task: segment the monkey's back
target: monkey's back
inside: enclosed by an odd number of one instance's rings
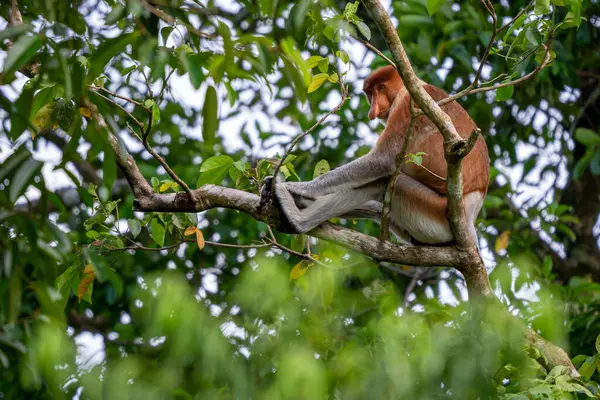
[[[403,172],[440,194],[446,195],[447,164],[444,156],[443,143],[443,137],[440,132],[427,116],[421,115],[415,120],[413,136],[413,140],[407,151],[408,155],[423,152],[422,164],[408,163],[403,166]],[[391,109],[386,128],[380,137],[375,147],[377,151],[391,152],[393,157],[400,152],[407,132],[411,117],[410,110],[410,100],[407,90],[402,90],[398,95]],[[462,163],[463,193],[467,194],[476,191],[485,194],[489,183],[489,172],[490,164],[487,146],[483,137],[479,136],[473,149],[465,158]],[[461,137],[466,138],[478,127],[461,105],[454,101],[441,107],[448,114]],[[444,91],[432,85],[424,84],[425,89],[436,102],[448,97]]]

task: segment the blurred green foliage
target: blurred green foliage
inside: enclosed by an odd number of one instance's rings
[[[599,63],[598,3],[586,0],[511,1],[493,4],[501,26],[527,7],[529,11],[499,34],[482,80],[513,79],[537,67],[542,43],[550,43],[553,64],[513,90],[473,95],[460,101],[484,132],[493,162],[493,181],[478,225],[493,287],[509,310],[548,339],[568,350],[583,378],[570,380],[561,366],[549,371],[539,350],[523,348],[518,327],[499,305],[463,301],[464,283],[458,273],[378,264],[344,249],[311,239],[311,250],[324,265],[304,263],[300,275],[289,273],[302,260],[272,247],[224,248],[217,244],[257,244],[269,234],[265,225],[235,211],[215,209],[199,214],[133,213],[133,198],[117,169],[107,132],[113,132],[158,193],[183,190],[141,146],[139,138],[152,123],[149,142],[187,185],[214,183],[254,192],[279,161],[283,147],[340,102],[340,82],[348,88],[351,99],[306,138],[280,169],[288,179],[309,179],[368,151],[380,126],[366,123],[368,106],[359,89],[368,71],[386,62],[369,54],[352,36],[367,39],[385,51],[381,36],[360,4],[331,1],[237,1],[226,2],[107,0],[51,1],[19,0],[24,25],[7,25],[11,1],[0,4],[2,65],[0,83],[0,398],[178,398],[253,398],[568,399],[598,397],[600,376],[600,289],[590,215],[597,220],[600,199],[590,195],[587,203],[568,200],[578,184],[593,192],[600,172],[600,143],[595,109]],[[419,77],[453,93],[472,80],[493,28],[481,3],[413,0],[392,3],[390,10]],[[276,234],[279,243],[299,252],[306,251],[306,237]],[[374,235],[378,227],[369,222],[337,221]],[[97,355],[81,341],[101,341]],[[72,188],[57,190],[57,175]]]

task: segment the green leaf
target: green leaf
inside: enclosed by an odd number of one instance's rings
[[[22,164],[16,172],[11,180],[9,187],[9,198],[10,202],[14,204],[19,197],[24,192],[27,187],[27,185],[33,176],[34,175],[39,172],[43,164],[43,163],[32,158],[30,158]]]
[[[598,364],[598,360],[597,357],[588,357],[585,361],[581,366],[578,371],[580,374],[588,379],[593,375]]]
[[[202,113],[203,121],[203,129],[202,134],[204,142],[211,144],[214,140],[218,127],[218,101],[215,87],[211,85],[207,87]]]
[[[350,61],[349,55],[344,51],[343,50],[340,50],[336,51],[336,56],[340,58],[343,63],[346,64]]]
[[[326,73],[321,73],[314,76],[308,88],[308,93],[311,93],[318,89],[329,77],[330,76]]]
[[[160,183],[157,177],[152,177],[151,180],[151,182],[153,189],[154,192],[159,192],[159,189]]]
[[[224,58],[224,68],[228,71],[230,67],[234,65],[234,53],[233,42],[231,38],[231,33],[228,26],[220,21],[218,28],[218,32],[222,37],[223,41],[223,45],[225,57]]]
[[[596,339],[595,344],[596,351],[600,354],[600,334],[599,334]]]
[[[56,106],[56,102],[52,102],[45,105],[38,110],[33,117],[32,121],[32,125],[39,130],[42,130],[50,127],[53,125],[53,121],[52,117],[54,113]]]
[[[511,86],[502,87],[496,90],[496,94],[495,101],[505,101],[511,98],[514,92],[514,86],[510,85]]]
[[[356,25],[361,34],[368,40],[372,39],[371,38],[371,33],[369,28],[365,23],[361,21],[358,21],[354,23],[356,24]]]
[[[238,99],[238,92],[232,87],[230,82],[225,82],[225,85],[227,92],[228,99],[231,106],[235,104]]]
[[[437,12],[441,6],[445,3],[445,0],[427,0],[427,10],[430,16],[431,16]]]
[[[154,104],[152,107],[152,119],[153,125],[155,125],[159,122],[160,118],[160,110],[157,104]]]
[[[507,42],[508,37],[511,35],[514,30],[516,30],[520,29],[527,17],[527,13],[524,13],[509,27],[506,33],[503,38],[503,42]]]
[[[357,11],[359,3],[359,1],[355,1],[357,2],[350,2],[346,4],[343,15],[345,16],[343,17],[349,18],[355,15]]]
[[[585,128],[577,128],[574,135],[575,140],[586,146],[600,145],[600,135],[592,130]]]
[[[142,227],[140,221],[136,219],[128,219],[128,226],[133,238],[135,239],[141,232]]]
[[[306,101],[306,86],[304,82],[304,78],[302,74],[287,57],[280,57],[284,65],[284,72],[288,80],[294,85],[295,89],[295,93],[297,93],[298,98],[302,104]]]
[[[64,307],[68,300],[72,287],[74,283],[79,277],[79,269],[76,265],[72,265],[65,270],[60,276],[56,278],[55,285],[57,289],[63,298],[62,306]]]
[[[206,184],[219,184],[227,174],[230,167],[234,165],[234,160],[230,157],[226,155],[218,155],[210,158],[203,162],[200,169],[201,174],[197,182],[197,186],[198,188]]]
[[[73,101],[69,99],[61,98],[56,101],[56,106],[53,111],[52,116],[52,121],[65,131],[69,131],[73,123],[75,116],[75,105]]]
[[[338,72],[335,72],[328,76],[328,81],[332,83],[337,83],[339,81],[339,77],[337,73]]]
[[[115,5],[107,16],[105,22],[106,25],[111,25],[117,22],[126,16],[123,15],[126,11],[126,7],[120,3],[116,3]]]
[[[31,156],[31,154],[25,146],[22,146],[17,149],[17,151],[11,155],[1,164],[0,169],[0,181],[4,181],[4,178],[12,174],[25,160]]]
[[[162,247],[164,245],[165,239],[165,232],[166,234],[165,228],[162,224],[157,217],[156,217],[152,219],[151,226],[151,234],[152,238],[158,245]]]
[[[488,194],[485,198],[484,200],[484,204],[486,208],[494,209],[495,208],[499,208],[504,204],[504,200],[502,198],[492,195]]]
[[[170,35],[174,29],[174,27],[170,26],[166,26],[161,29],[161,36],[163,41],[163,45],[166,45],[168,39]]]
[[[551,9],[550,8],[550,0],[536,0],[535,2],[534,13],[537,15],[542,15],[550,13]]]
[[[578,17],[576,13],[569,11],[566,15],[563,21],[560,25],[560,28],[564,30],[564,29],[568,29],[576,26],[580,26],[581,22],[581,16]]]
[[[590,170],[592,174],[596,176],[600,175],[600,148],[598,148],[593,155],[590,161]]]
[[[15,37],[19,36],[24,33],[31,31],[33,28],[33,26],[29,24],[21,24],[23,25],[6,26],[0,33],[0,43],[7,39],[11,39]]]
[[[311,56],[306,60],[308,67],[312,69],[312,68],[316,67],[323,58],[324,57],[318,56]]]
[[[313,174],[313,179],[315,179],[320,176],[330,171],[330,166],[326,159],[325,161],[324,159],[318,162],[315,166]]]
[[[3,68],[3,74],[5,77],[9,77],[28,63],[33,57],[42,47],[41,35],[35,35],[33,36],[20,36],[17,40],[8,50]]]
[[[123,35],[120,35],[113,39],[109,39],[103,42],[92,54],[89,58],[91,66],[89,75],[92,80],[97,77],[103,72],[106,65],[112,58],[125,52],[126,45],[133,44],[138,41],[142,32],[137,30],[132,33]]]
[[[319,70],[323,73],[327,73],[329,68],[329,60],[326,58],[321,58],[323,59],[319,60],[318,65]]]

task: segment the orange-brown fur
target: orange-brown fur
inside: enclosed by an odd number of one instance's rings
[[[416,118],[414,126],[413,140],[406,153],[424,152],[422,167],[410,162],[402,167],[402,172],[435,192],[422,191],[417,187],[405,188],[397,186],[395,196],[400,198],[420,213],[427,213],[431,217],[441,222],[446,222],[447,202],[446,182],[433,175],[431,171],[440,177],[447,178],[447,165],[444,156],[442,135],[427,116],[422,115]],[[364,90],[371,107],[369,115],[371,119],[383,116],[387,121],[385,129],[379,138],[375,147],[376,151],[394,154],[400,153],[411,118],[410,107],[410,98],[399,75],[393,66],[387,66],[374,71],[365,81]],[[462,165],[463,187],[463,196],[477,191],[484,197],[489,181],[489,158],[486,143],[480,135],[473,149],[465,158]],[[460,104],[454,101],[441,107],[450,117],[458,133],[463,137],[468,137],[477,126]],[[432,85],[424,84],[424,88],[437,102],[449,96],[444,91]]]

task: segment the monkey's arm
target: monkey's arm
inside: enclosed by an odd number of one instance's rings
[[[395,169],[394,154],[390,156],[379,152],[372,151],[367,154],[318,177],[312,181],[304,182],[286,182],[284,185],[289,191],[296,195],[314,199],[327,194],[359,188],[385,177],[392,175]]]

